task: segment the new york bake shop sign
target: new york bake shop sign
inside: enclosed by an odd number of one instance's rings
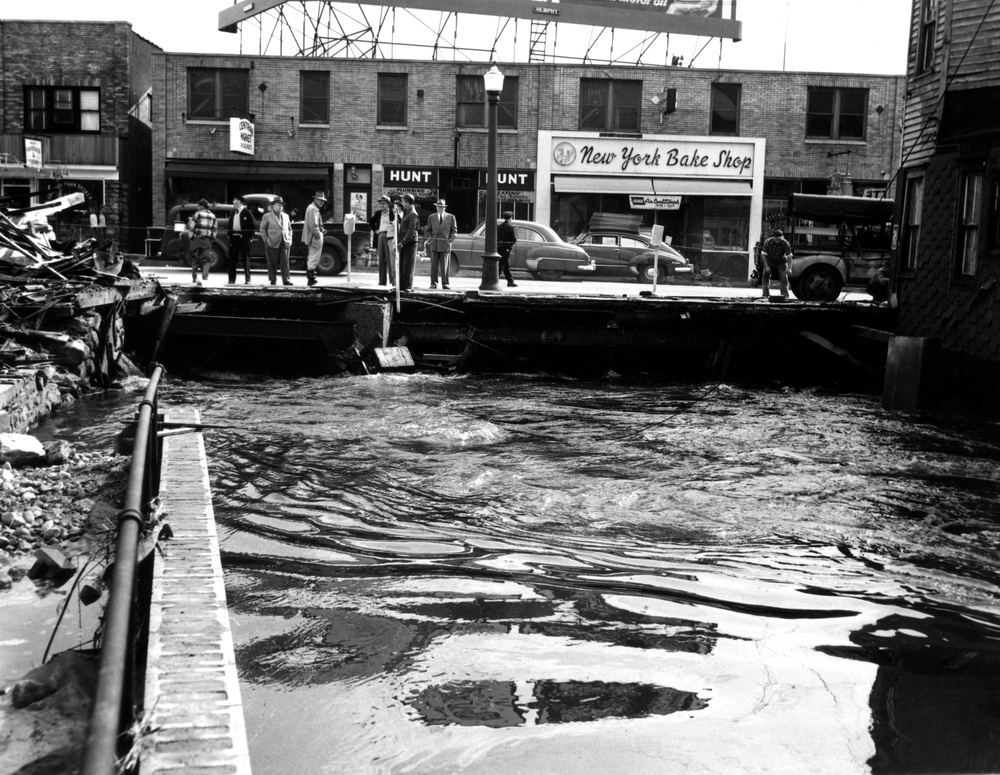
[[[734,141],[719,141],[709,138],[694,140],[599,138],[557,138],[552,139],[553,172],[630,175],[635,176],[653,175],[675,177],[733,178],[752,179],[754,167],[754,143]]]

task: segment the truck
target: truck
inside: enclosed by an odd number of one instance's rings
[[[877,273],[886,274],[891,266],[891,257],[895,203],[890,199],[792,193],[788,201],[788,228],[786,237],[791,245],[793,255],[788,268],[789,287],[797,298],[807,301],[831,301],[837,299],[845,285],[867,287]]]
[[[159,250],[150,257],[180,262],[185,262],[186,245],[182,235],[189,219],[200,208],[194,202],[171,207],[159,243]],[[322,275],[338,275],[346,269],[348,239],[342,224],[331,220],[323,222],[326,229],[324,245],[317,272]],[[217,203],[208,207],[218,219],[217,235],[212,246],[213,256],[209,269],[214,272],[225,272],[229,249],[227,223],[235,207],[230,204]],[[307,257],[307,247],[301,240],[303,221],[292,221],[292,243],[289,257],[291,269],[304,269]],[[356,264],[366,253],[371,241],[370,225],[359,219],[351,238],[351,250]],[[258,224],[277,195],[271,194],[247,194],[243,198]],[[250,261],[252,266],[259,268],[265,265],[264,246],[259,236],[255,236],[250,245]]]

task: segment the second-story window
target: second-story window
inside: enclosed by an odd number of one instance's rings
[[[936,38],[936,25],[938,14],[938,0],[920,0],[920,15],[916,72],[920,74],[932,70],[934,61],[934,50]]]
[[[868,90],[863,88],[809,87],[808,92],[806,127],[806,137],[842,140],[864,140],[866,135],[866,122],[868,98]]]
[[[710,134],[739,135],[739,128],[741,93],[741,85],[733,83],[714,83],[711,89],[711,117]]]
[[[401,74],[379,73],[378,78],[377,124],[381,126],[407,126],[407,74]]]
[[[330,118],[330,73],[326,71],[300,71],[300,124],[317,124],[328,125]]]
[[[94,88],[44,86],[40,87],[30,86],[25,88],[25,127],[27,131],[53,133],[96,133],[100,131],[100,91]]]
[[[249,70],[234,69],[188,68],[188,119],[201,120],[222,120],[245,115],[249,112]]]
[[[456,126],[466,128],[486,127],[488,119],[487,112],[487,97],[482,75],[458,75],[456,87]],[[497,124],[500,129],[516,129],[518,116],[518,77],[506,76],[504,81],[497,112]]]
[[[617,131],[638,132],[640,124],[640,105],[642,82],[637,80],[580,79],[580,129],[596,131]]]

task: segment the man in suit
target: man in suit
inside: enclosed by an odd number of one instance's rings
[[[237,195],[233,199],[234,210],[228,220],[229,259],[228,264],[228,285],[234,285],[236,281],[236,273],[242,261],[245,278],[245,284],[251,284],[251,275],[249,267],[249,249],[252,238],[257,229],[257,225],[250,210],[246,208],[243,198]]]
[[[265,213],[262,218],[259,233],[264,243],[269,281],[271,286],[276,285],[276,280],[279,270],[284,285],[292,285],[289,270],[289,252],[292,240],[291,224],[288,215],[283,212],[284,203],[281,197],[276,197],[271,204],[271,210]]]
[[[394,221],[395,217],[391,199],[384,194],[379,200],[380,209],[374,213],[369,222],[377,251],[379,275],[378,285],[395,284],[395,267],[393,258],[395,225]]]
[[[457,223],[455,217],[446,211],[446,203],[445,199],[440,199],[435,203],[436,213],[428,217],[425,232],[425,247],[431,257],[430,286],[433,289],[437,287],[439,268],[441,275],[441,282],[443,289],[449,289],[449,263],[453,240],[457,234]]]
[[[419,228],[419,217],[414,205],[414,197],[406,192],[402,197],[403,209],[398,228],[399,272],[399,290],[408,291],[412,290]]]

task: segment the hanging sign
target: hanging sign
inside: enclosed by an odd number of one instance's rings
[[[677,196],[651,195],[629,195],[630,205],[632,209],[649,209],[672,210],[679,210],[681,203],[681,197]]]
[[[25,166],[32,169],[40,170],[43,164],[42,147],[42,141],[38,139],[27,138],[24,138]]]
[[[230,123],[230,151],[236,153],[251,156],[255,155],[255,128],[253,122],[245,118],[233,117],[229,119]]]

